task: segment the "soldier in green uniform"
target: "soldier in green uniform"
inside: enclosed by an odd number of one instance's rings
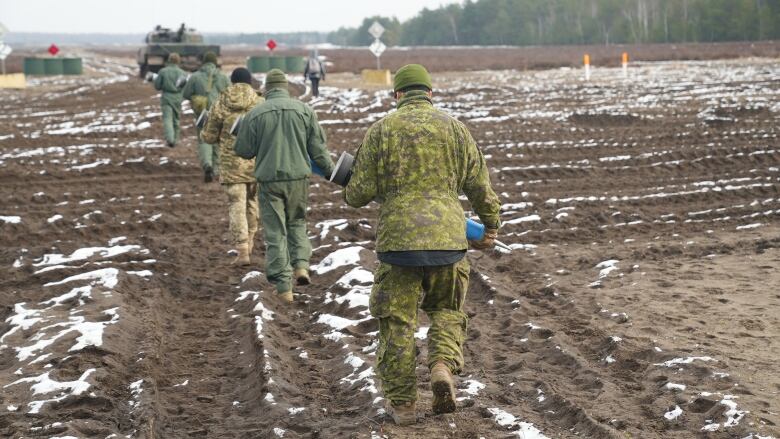
[[[266,75],[265,88],[265,102],[256,107],[247,114],[241,124],[234,148],[237,155],[246,159],[255,158],[255,176],[259,184],[259,199],[266,249],[266,277],[275,287],[282,300],[293,302],[292,277],[300,285],[308,284],[310,280],[308,272],[311,247],[307,234],[306,216],[311,170],[310,159],[329,176],[334,166],[326,147],[326,138],[314,112],[308,105],[290,97],[287,78],[281,70],[273,69]]]
[[[164,136],[169,147],[174,147],[179,140],[180,130],[180,126],[179,122],[181,110],[182,96],[182,90],[176,83],[187,74],[179,67],[180,57],[178,53],[171,53],[168,57],[166,66],[161,69],[154,80],[154,86],[156,90],[161,91],[161,107]]]
[[[190,76],[183,90],[183,97],[190,101],[194,112],[196,120],[204,110],[208,110],[216,101],[221,92],[229,86],[229,79],[217,67],[217,56],[212,52],[206,52],[203,57],[203,63],[199,70]],[[198,129],[198,154],[204,174],[204,181],[208,183],[213,181],[218,162],[218,150],[203,140],[200,134],[201,129]]]
[[[403,425],[416,422],[415,334],[419,306],[426,312],[431,322],[428,339],[434,414],[455,411],[455,388],[452,373],[458,373],[464,365],[462,349],[466,333],[467,317],[463,310],[469,279],[469,264],[465,256],[467,246],[464,212],[458,197],[463,192],[487,229],[482,241],[471,243],[474,248],[492,248],[500,223],[499,218],[500,202],[492,189],[485,160],[466,127],[460,122],[432,105],[431,77],[422,65],[410,64],[398,70],[394,79],[394,91],[398,110],[370,126],[357,153],[352,176],[344,192],[347,205],[361,207],[372,201],[380,203],[376,249],[379,262],[369,303],[370,312],[379,322],[379,342],[376,368],[387,403],[387,411],[397,423]]]
[[[232,149],[236,138],[229,133],[233,124],[238,117],[252,109],[264,99],[251,87],[252,79],[251,73],[245,68],[239,67],[233,71],[230,78],[232,83],[219,97],[215,104],[211,108],[207,122],[201,133],[202,140],[210,144],[218,144],[220,181],[228,197],[229,207],[229,229],[233,245],[237,247],[238,257],[233,261],[233,265],[248,265],[253,247],[254,237],[258,229],[258,217],[257,182],[253,174],[255,161],[238,157]]]

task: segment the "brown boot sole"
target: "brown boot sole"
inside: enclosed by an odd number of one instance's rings
[[[434,397],[432,407],[433,413],[436,414],[453,413],[456,409],[456,405],[454,391],[454,386],[446,381],[438,381],[431,384]]]

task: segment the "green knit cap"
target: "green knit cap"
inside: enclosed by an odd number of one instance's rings
[[[282,70],[278,69],[271,69],[267,74],[265,80],[265,86],[266,90],[277,88],[285,88],[288,86],[288,82],[286,76]]]
[[[396,73],[394,79],[394,91],[400,91],[412,86],[424,86],[431,90],[432,90],[432,83],[430,75],[426,69],[421,64],[409,64],[400,68]]]
[[[216,64],[217,62],[217,57],[215,53],[211,51],[209,51],[204,54],[203,58],[203,62],[206,63],[211,63]]]

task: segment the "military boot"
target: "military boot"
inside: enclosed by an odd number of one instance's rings
[[[243,266],[250,265],[251,263],[249,249],[248,244],[240,244],[237,246],[238,256],[232,261],[231,265]]]
[[[281,300],[286,303],[293,303],[294,300],[293,296],[293,292],[292,290],[277,294]]]
[[[204,182],[207,183],[211,183],[214,179],[214,172],[212,167],[207,167],[204,171]]]
[[[455,393],[455,386],[453,378],[449,368],[444,362],[436,362],[431,369],[431,385],[434,397],[432,405],[434,414],[450,413],[454,412],[456,408]]]
[[[294,270],[294,276],[298,285],[310,285],[311,281],[308,269],[304,268],[299,268]]]
[[[416,403],[413,401],[409,401],[396,404],[386,400],[385,408],[386,412],[393,420],[396,424],[401,426],[414,424],[417,420],[416,415]]]

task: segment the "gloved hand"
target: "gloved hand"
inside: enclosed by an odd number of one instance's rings
[[[493,248],[495,245],[495,241],[498,235],[498,230],[494,229],[486,228],[482,239],[469,241],[472,248],[480,250],[485,250]]]

